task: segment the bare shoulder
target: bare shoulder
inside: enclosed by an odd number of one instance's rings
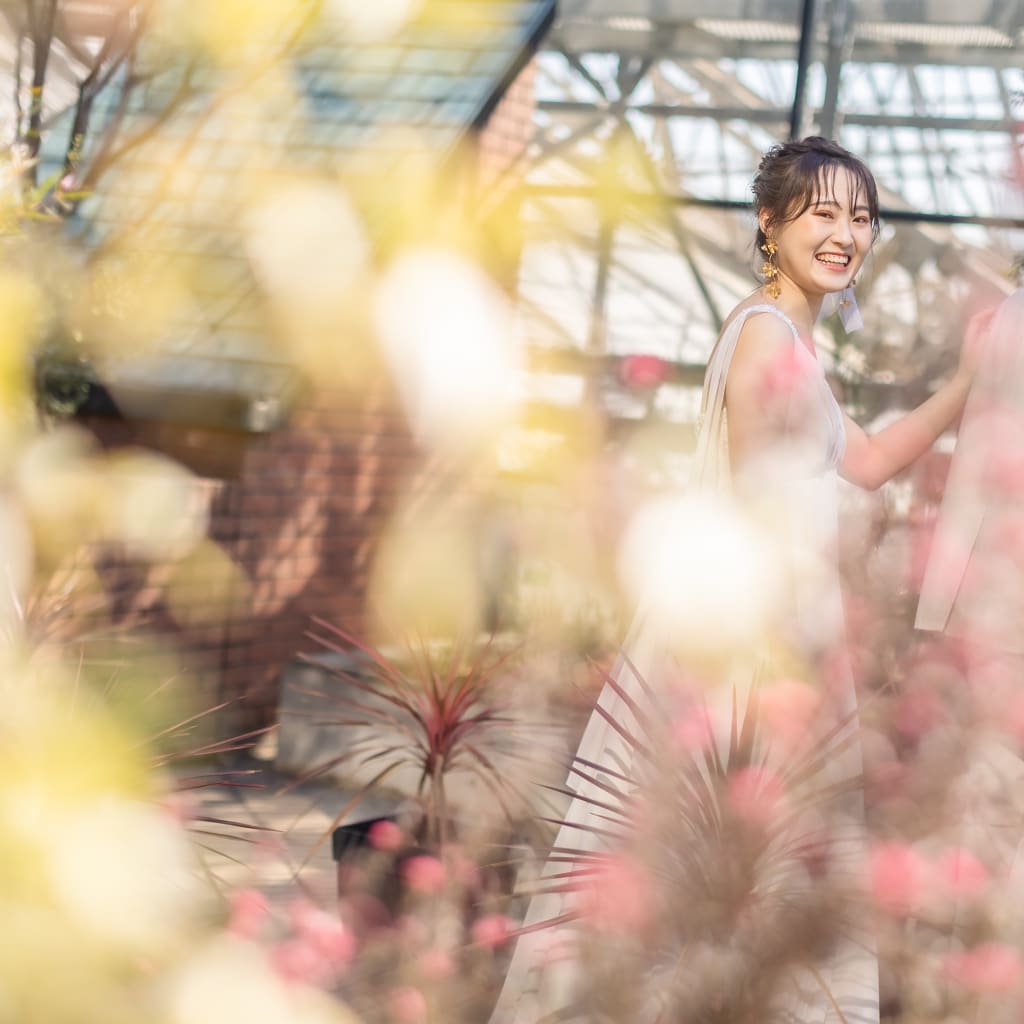
[[[794,342],[792,330],[784,319],[767,311],[756,311],[747,317],[741,328],[727,378],[727,388],[760,379],[766,368],[774,365],[792,349]],[[737,312],[738,316],[742,311],[742,307]]]

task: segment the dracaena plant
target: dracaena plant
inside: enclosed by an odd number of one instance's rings
[[[614,754],[594,760],[578,755],[571,766],[574,785],[559,792],[578,801],[575,812],[554,822],[562,828],[536,892],[554,897],[547,923],[558,928],[578,924],[578,954],[594,984],[581,985],[579,1013],[601,1012],[608,1021],[646,1020],[744,1024],[771,1020],[773,1001],[799,973],[820,1005],[835,1006],[828,970],[821,966],[842,943],[856,909],[856,886],[847,852],[840,852],[858,786],[857,770],[832,776],[826,769],[855,753],[854,716],[838,711],[823,726],[824,708],[762,708],[761,691],[773,701],[773,680],[759,676],[746,702],[733,693],[717,721],[693,683],[655,687],[624,657],[606,681],[618,704],[612,712],[603,701],[597,710],[607,724]],[[788,715],[805,714],[809,727],[800,734],[777,734],[771,726]]]
[[[359,728],[362,734],[342,751],[314,767],[303,779],[324,775],[341,766],[362,770],[376,769],[334,821],[336,826],[376,787],[386,784],[398,773],[412,769],[416,778],[416,801],[422,814],[416,837],[430,847],[441,848],[453,838],[453,818],[472,809],[452,807],[451,782],[455,774],[471,776],[509,824],[522,818],[531,801],[511,766],[526,756],[526,723],[510,696],[519,649],[500,650],[493,637],[479,644],[453,645],[441,649],[425,641],[411,642],[395,653],[385,651],[324,620],[316,619],[308,636],[324,651],[357,655],[364,662],[358,672],[332,666],[327,669],[337,684],[309,691],[331,709],[316,716],[316,723]],[[536,729],[531,725],[530,739],[536,739]]]

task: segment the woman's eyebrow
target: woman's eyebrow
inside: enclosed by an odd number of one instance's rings
[[[819,199],[812,204],[815,208],[822,207],[841,208],[843,205],[834,199]],[[870,213],[870,209],[867,204],[859,203],[853,207],[853,212],[857,213],[861,212]]]

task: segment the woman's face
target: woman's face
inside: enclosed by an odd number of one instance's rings
[[[794,287],[810,296],[819,296],[849,287],[862,265],[873,241],[873,232],[868,206],[862,197],[857,196],[855,181],[845,167],[836,168],[831,190],[822,189],[818,199],[796,218],[774,226],[762,220],[762,228],[777,244],[776,260],[780,273],[780,285]]]

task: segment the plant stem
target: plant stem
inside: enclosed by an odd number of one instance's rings
[[[435,837],[440,849],[447,843],[448,834],[447,805],[445,787],[444,761],[442,757],[438,757],[434,762],[432,776],[432,804],[435,817],[434,825]]]

